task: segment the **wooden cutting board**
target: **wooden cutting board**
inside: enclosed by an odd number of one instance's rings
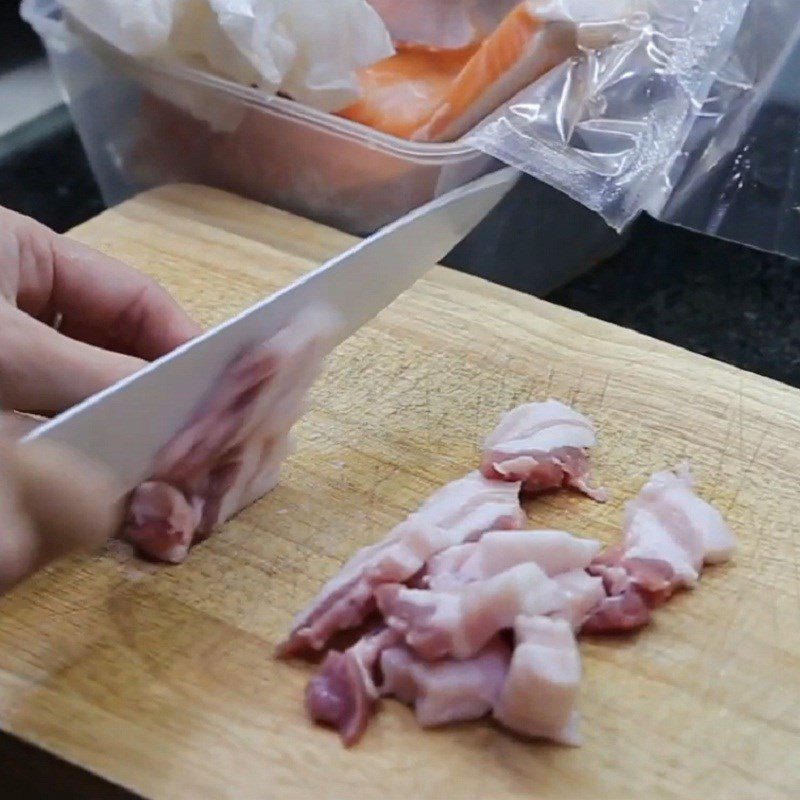
[[[145,566],[116,549],[53,568],[0,602],[0,720],[4,729],[150,798],[449,798],[798,797],[800,738],[800,392],[633,333],[439,267],[339,350],[313,395],[313,409],[298,429],[299,449],[287,465],[281,486],[193,552],[181,568]],[[303,689],[312,667],[274,661],[270,652],[295,613],[358,546],[375,540],[439,486],[476,466],[476,443],[504,409],[549,395],[573,404],[596,420],[602,436],[593,461],[614,499],[605,507],[568,492],[545,497],[528,505],[531,526],[559,527],[611,541],[619,535],[621,508],[652,471],[691,457],[702,494],[721,508],[742,540],[732,564],[707,570],[698,589],[675,598],[639,636],[583,640],[583,748],[572,749],[521,740],[485,722],[423,733],[406,708],[387,700],[359,747],[344,751],[333,733],[309,725],[301,710]],[[195,187],[169,187],[139,197],[75,230],[74,235],[155,275],[206,325],[221,321],[350,244],[349,236],[219,192]]]

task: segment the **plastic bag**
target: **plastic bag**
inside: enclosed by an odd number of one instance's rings
[[[663,207],[651,209],[660,219],[705,233],[785,255],[800,257],[800,80],[800,4],[795,0],[751,0],[733,52],[710,92],[669,175],[669,195]]]
[[[245,85],[253,85],[272,93],[282,91],[321,110],[338,110],[358,97],[357,69],[394,53],[386,28],[376,11],[364,0],[60,0],[69,17],[106,42],[133,57],[175,61],[198,67]]]
[[[598,213],[611,225],[620,230],[642,211],[661,212],[671,194],[673,167],[682,156],[684,144],[718,76],[724,73],[749,0],[607,0],[601,3],[591,0],[530,0],[544,19],[572,19],[577,27],[580,53],[522,91],[480,124],[465,139],[471,145],[554,186]]]

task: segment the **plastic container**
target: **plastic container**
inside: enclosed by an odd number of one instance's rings
[[[195,70],[142,64],[83,32],[79,35],[65,27],[57,0],[23,0],[22,12],[42,38],[106,203],[111,206],[145,189],[172,181],[211,185],[285,209],[356,234],[368,234],[423,203],[501,165],[491,157],[462,143],[436,144],[409,142],[282,98],[265,98],[261,93]],[[620,249],[625,242],[594,213],[537,180],[527,177],[488,219],[445,261],[454,267],[539,295],[558,287]]]
[[[265,202],[357,234],[369,233],[433,198],[499,166],[498,161],[461,143],[433,144],[408,142],[280,97],[268,98],[259,92],[190,68],[160,66],[139,62],[82,31],[67,30],[55,0],[26,0],[21,10],[41,36],[55,74],[61,86],[106,202],[112,205],[144,189],[167,182],[194,182],[210,185]]]

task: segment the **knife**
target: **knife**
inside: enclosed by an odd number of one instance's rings
[[[488,214],[516,182],[520,174],[512,168],[503,168],[454,190],[407,214],[264,300],[49,421],[29,433],[22,441],[49,440],[68,445],[109,467],[127,492],[149,476],[156,455],[186,424],[198,403],[206,396],[224,370],[245,348],[269,339],[289,323],[301,309],[315,302],[325,302],[343,322],[331,344],[334,348],[380,312],[447,253]]]

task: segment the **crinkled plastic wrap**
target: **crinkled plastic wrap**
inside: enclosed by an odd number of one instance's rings
[[[730,59],[749,0],[531,0],[541,18],[575,22],[580,54],[555,69],[500,108],[465,138],[468,143],[549,183],[595,211],[616,228],[622,228],[643,210],[659,215],[672,198],[675,174],[686,174],[690,161],[683,148],[699,116],[706,113],[706,101],[713,86],[730,81]]]
[[[800,2],[796,0],[751,0],[733,51],[712,88],[671,171],[666,203],[651,210],[662,220],[773,252],[800,258]]]

